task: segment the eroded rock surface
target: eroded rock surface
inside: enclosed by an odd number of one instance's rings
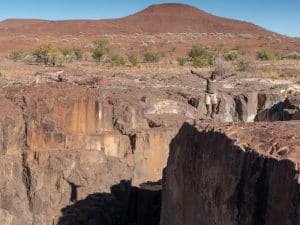
[[[268,123],[236,124],[202,124],[195,128],[188,124],[183,126],[170,145],[170,154],[164,174],[164,178],[161,225],[209,225],[213,224],[224,225],[256,225],[260,224],[269,225],[298,225],[300,216],[299,211],[299,173],[298,169],[300,157],[300,122],[278,122],[272,124]]]
[[[133,84],[134,76],[130,77],[120,74],[110,78],[108,82],[100,82],[96,84],[69,82],[42,83],[25,86],[11,86],[1,90],[0,101],[0,217],[6,219],[0,225],[25,225],[29,224],[54,225],[80,224],[88,221],[92,223],[118,224],[121,220],[115,220],[110,217],[121,218],[122,224],[146,224],[148,220],[158,225],[159,218],[160,198],[162,171],[166,165],[169,153],[169,144],[185,121],[191,124],[198,123],[205,113],[204,94],[199,88],[186,88],[196,84],[191,80],[182,80],[165,77],[150,80],[150,87],[141,77],[137,84]],[[220,90],[217,121],[252,121],[258,111],[265,109],[284,100],[278,89],[273,92],[268,89],[253,91],[251,85],[247,88],[232,88],[228,90],[224,87]],[[94,220],[89,219],[98,213],[101,213]],[[111,207],[101,208],[104,204]]]
[[[126,100],[126,96],[122,99],[112,96],[105,96],[101,90],[66,84],[41,84],[33,86],[6,90],[0,97],[1,111],[1,146],[0,151],[1,173],[0,214],[6,219],[4,225],[33,224],[77,224],[60,219],[64,216],[60,210],[69,205],[85,199],[98,193],[105,197],[105,193],[112,198],[111,187],[118,184],[123,180],[138,187],[144,183],[157,181],[161,179],[162,170],[166,163],[168,155],[168,145],[175,133],[176,128],[172,129],[165,128],[157,130],[150,127],[147,120],[143,115],[143,108],[136,103]],[[128,205],[132,189],[127,187],[122,195],[129,196],[121,200],[123,205]],[[87,219],[89,214],[84,214],[78,222]],[[93,205],[83,204],[91,210]],[[98,222],[105,221],[98,218]]]

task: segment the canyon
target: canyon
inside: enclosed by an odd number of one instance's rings
[[[287,88],[292,85],[277,84],[264,80],[257,87],[257,80],[240,79],[240,84],[234,80],[221,82],[217,117],[213,122],[203,119],[205,112],[203,104],[204,94],[196,88],[185,88],[184,85],[205,86],[201,82],[195,83],[192,78],[181,81],[180,88],[174,84],[179,80],[168,76],[161,78],[159,86],[156,78],[146,81],[148,85],[143,86],[135,77],[129,76],[127,81],[122,73],[108,80],[102,78],[91,86],[89,82],[57,82],[33,83],[29,85],[14,85],[3,88],[0,93],[1,119],[0,139],[1,143],[0,168],[0,216],[2,225],[56,224],[60,225],[75,224],[159,224],[162,209],[162,217],[161,224],[193,224],[184,218],[196,219],[194,224],[211,224],[212,220],[207,218],[221,219],[227,225],[230,218],[236,216],[233,208],[223,211],[210,203],[210,197],[218,198],[217,202],[224,202],[227,195],[240,195],[241,200],[232,200],[240,210],[241,224],[248,218],[248,211],[242,207],[257,207],[260,195],[252,189],[262,173],[279,173],[286,177],[295,190],[297,185],[292,182],[297,173],[291,163],[297,163],[297,150],[299,146],[299,122],[270,122],[275,121],[291,120],[295,121],[299,119],[299,95],[295,85],[293,90]],[[276,171],[264,164],[264,155],[259,152],[271,148],[272,156],[276,153],[281,157],[286,154],[292,157],[285,157],[286,162],[276,164]],[[275,196],[290,187],[279,177],[274,182],[280,186],[273,190],[273,183],[261,185]],[[204,205],[204,209],[200,208],[201,221],[183,212],[194,213],[175,204],[198,208],[197,204]],[[296,191],[282,199],[282,204],[297,204]],[[226,133],[231,133],[244,144],[243,137],[247,137],[246,145],[248,150],[243,150],[241,146],[232,144],[233,137]],[[206,158],[201,161],[189,149],[200,149],[199,154],[203,151]],[[281,218],[294,220],[285,224],[296,224],[297,219],[294,215]],[[210,193],[215,190],[215,182],[219,182],[216,192],[221,191],[214,197]],[[267,142],[262,145],[256,137],[261,136]],[[284,139],[288,149],[278,147]],[[252,169],[257,169],[257,175],[252,179]],[[250,200],[243,194],[245,190],[250,192]],[[199,124],[206,129],[200,130],[194,131]],[[295,149],[288,144],[292,139],[295,143]],[[263,134],[267,131],[282,137]],[[190,195],[180,190],[189,191],[189,187],[193,190]],[[221,128],[215,135],[212,130]],[[207,191],[207,195],[201,196],[203,191]],[[132,79],[140,84],[132,84]],[[240,184],[244,189],[237,190]],[[166,166],[164,180],[162,175]],[[186,198],[182,203],[180,198]],[[200,174],[199,167],[203,168]],[[257,144],[259,148],[252,147]]]

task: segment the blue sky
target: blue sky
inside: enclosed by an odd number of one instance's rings
[[[163,3],[167,1],[153,0],[112,0],[108,1],[96,0],[49,0],[45,1],[37,0],[0,0],[0,20],[11,18],[33,18],[57,20],[66,19],[97,19],[122,17],[133,13],[153,4]],[[296,36],[300,37],[300,0],[212,0],[188,0],[184,1],[173,1],[173,2],[189,4],[197,7],[215,15],[237,19],[255,23],[270,30],[291,36]]]

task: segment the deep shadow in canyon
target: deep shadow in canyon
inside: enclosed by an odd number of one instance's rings
[[[111,187],[111,193],[95,193],[87,196],[85,199],[77,201],[73,204],[61,209],[62,215],[58,220],[57,225],[101,225],[99,224],[108,225],[159,225],[161,205],[161,185],[160,181],[155,183],[151,182],[144,183],[139,187],[135,187],[131,186],[131,181],[124,180],[117,184]]]
[[[217,125],[213,127],[208,125],[204,130],[185,123],[171,143],[168,162],[163,175],[161,225],[210,225],[214,224],[221,225],[299,225],[299,195],[298,172],[295,168],[295,164],[286,158],[292,151],[283,153],[278,149],[273,149],[272,156],[279,156],[275,158],[263,153],[267,148],[260,149],[256,147],[267,143],[272,137],[276,137],[279,143],[284,143],[280,138],[287,139],[281,131],[281,138],[270,129],[265,129],[263,123],[248,123],[249,128],[231,125],[226,128],[218,129]],[[251,137],[251,144],[247,145],[242,143],[247,143]],[[292,141],[287,142],[292,146]]]
[[[165,168],[163,181],[145,183],[137,187],[133,187],[130,181],[124,180],[118,184],[111,187],[111,193],[97,193],[89,195],[84,199],[62,209],[62,215],[56,225],[157,225],[161,224],[184,225],[212,224],[225,225],[230,224],[237,225],[298,224],[298,210],[299,187],[297,179],[298,173],[293,162],[285,159],[280,160],[270,157],[263,156],[261,151],[254,146],[238,144],[229,127],[222,130],[207,128],[201,130],[185,122],[170,144],[170,150],[167,167]],[[262,123],[253,123],[247,131],[240,128],[235,128],[241,139],[247,140],[252,137],[252,142],[265,143],[273,137],[273,130],[267,130]],[[275,149],[272,155],[283,154]]]

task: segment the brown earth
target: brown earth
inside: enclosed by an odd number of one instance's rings
[[[61,46],[72,46],[83,47],[98,37],[103,37],[109,39],[112,48],[120,52],[120,46],[125,49],[127,53],[131,51],[136,52],[144,51],[146,48],[167,51],[176,44],[177,50],[175,55],[180,55],[185,54],[188,48],[193,44],[200,44],[221,50],[222,48],[227,49],[243,46],[244,50],[252,52],[259,48],[264,47],[281,52],[285,52],[300,50],[300,43],[299,39],[286,37],[264,29],[253,24],[230,19],[223,18],[212,15],[191,6],[179,4],[164,4],[151,6],[142,11],[124,18],[105,20],[84,20],[56,21],[12,19],[0,22],[0,51],[8,53],[14,50],[30,50],[42,43],[47,42],[52,42]]]

